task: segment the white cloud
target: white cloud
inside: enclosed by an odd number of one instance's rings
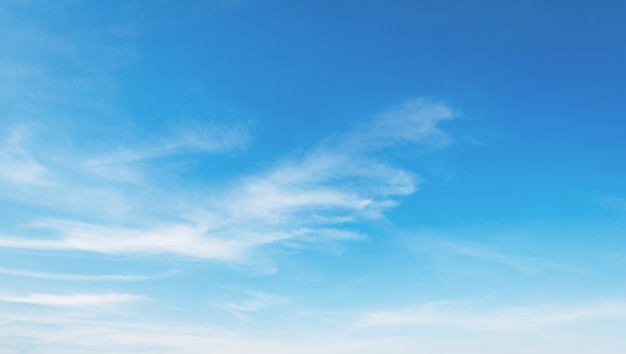
[[[48,173],[47,169],[30,155],[22,146],[25,136],[25,132],[21,129],[16,128],[8,132],[8,135],[0,148],[0,180],[17,184],[46,184],[45,178]]]
[[[58,307],[90,307],[106,306],[124,303],[141,299],[141,297],[134,295],[113,293],[95,294],[77,294],[61,295],[37,293],[23,296],[8,295],[0,293],[0,302],[20,303],[45,306]]]
[[[431,229],[424,229],[412,232],[403,240],[403,246],[423,256],[427,256],[433,265],[465,274],[486,266],[493,270],[493,266],[499,266],[499,270],[508,271],[513,270],[528,276],[538,276],[556,272],[562,272],[582,274],[588,274],[589,271],[579,259],[573,259],[570,254],[564,253],[552,254],[548,257],[545,253],[539,252],[535,240],[541,235],[553,235],[565,232],[574,235],[581,230],[564,230],[562,225],[554,225],[544,224],[539,226],[535,223],[512,225],[487,224],[470,226],[465,225],[461,228]]]
[[[626,303],[619,301],[606,301],[602,302],[567,307],[563,306],[539,307],[522,307],[482,308],[471,302],[441,302],[427,303],[419,306],[380,311],[372,311],[364,313],[357,321],[358,327],[413,326],[432,326],[460,328],[475,331],[508,331],[527,330],[585,320],[615,318],[626,319]]]
[[[539,266],[546,266],[545,262],[541,260],[528,257],[523,257],[506,254],[486,245],[470,242],[460,241],[444,240],[438,243],[444,248],[455,254],[481,259],[502,264],[510,267],[527,274],[535,274],[540,272]]]
[[[203,326],[195,326],[149,321],[132,321],[127,318],[95,318],[60,308],[53,312],[38,311],[32,314],[18,314],[4,311],[0,311],[0,336],[3,340],[3,347],[8,353],[19,352],[19,348],[45,349],[45,353],[55,353],[113,352],[121,354],[132,353],[174,353],[195,354],[206,353],[208,347],[212,352],[224,354],[257,353],[261,354],[316,353],[343,354],[374,354],[386,352],[397,354],[408,354],[418,352],[442,354],[456,354],[461,353],[478,354],[487,352],[521,354],[530,352],[540,354],[582,354],[596,351],[608,354],[621,354],[626,343],[622,338],[624,323],[609,322],[609,326],[600,326],[595,322],[561,331],[543,327],[540,333],[536,331],[503,331],[499,329],[492,331],[456,330],[445,331],[437,330],[431,325],[422,331],[416,328],[410,331],[400,331],[396,326],[389,331],[383,327],[346,328],[327,323],[322,327],[308,327],[305,323],[295,328],[281,327],[273,331],[270,325],[261,330],[257,329],[252,333],[244,330],[234,331]],[[591,320],[591,315],[580,319]]]
[[[409,100],[379,115],[372,121],[359,127],[354,131],[346,135],[343,143],[345,148],[364,151],[380,149],[403,143],[418,143],[438,147],[448,144],[452,139],[437,126],[441,121],[453,119],[456,115],[448,106],[443,103],[421,98]]]
[[[0,274],[12,275],[15,276],[32,278],[53,280],[76,281],[139,281],[155,279],[166,277],[175,274],[175,271],[169,271],[164,273],[148,275],[92,275],[72,274],[37,272],[12,269],[0,268]]]
[[[49,220],[38,224],[39,227],[51,229],[57,231],[62,237],[51,239],[0,238],[0,247],[31,249],[84,251],[111,254],[175,254],[183,256],[221,260],[235,260],[240,258],[248,245],[237,240],[232,240],[204,237],[201,230],[188,225],[168,225],[151,229],[136,229],[116,227],[107,227],[91,224],[53,220]]]
[[[87,171],[112,180],[127,182],[137,182],[142,180],[139,166],[142,161],[149,160],[165,156],[193,153],[214,154],[245,148],[251,139],[247,126],[241,124],[229,126],[222,125],[211,122],[182,122],[170,132],[160,137],[155,137],[148,139],[150,142],[132,148],[126,147],[106,155],[85,160],[83,165]]]
[[[268,307],[285,303],[287,300],[286,298],[274,295],[264,293],[254,292],[249,292],[250,298],[237,302],[232,301],[221,304],[215,305],[221,308],[238,313],[241,312],[257,312]]]
[[[376,151],[391,145],[408,142],[430,144],[434,141],[440,142],[444,134],[435,126],[438,121],[451,118],[453,113],[444,105],[419,99],[407,103],[378,117],[373,121],[337,138],[328,140],[308,153],[288,159],[266,172],[242,180],[232,193],[218,202],[229,211],[223,220],[231,220],[235,223],[248,223],[253,222],[257,225],[296,225],[319,228],[325,224],[349,223],[361,219],[380,217],[383,211],[397,204],[396,198],[412,194],[417,190],[420,179],[416,174],[380,161],[376,156]]]
[[[252,175],[234,178],[230,186],[208,192],[188,190],[182,186],[182,192],[173,192],[155,183],[138,183],[131,190],[111,180],[111,196],[120,195],[123,202],[116,210],[132,210],[138,214],[132,219],[136,227],[120,226],[113,223],[91,223],[66,220],[41,220],[35,223],[36,227],[53,231],[58,237],[52,238],[0,237],[0,247],[51,250],[71,250],[113,254],[172,254],[180,256],[234,262],[244,261],[255,249],[269,245],[297,247],[336,240],[359,239],[364,237],[350,226],[369,219],[381,218],[385,210],[398,205],[398,199],[417,191],[420,179],[416,174],[384,162],[377,151],[402,143],[417,143],[428,146],[439,146],[447,139],[437,126],[438,121],[452,118],[452,112],[444,104],[418,99],[406,102],[347,133],[325,141],[308,152],[285,159],[269,169]],[[140,161],[163,155],[218,151],[240,147],[247,141],[246,130],[216,126],[202,127],[184,129],[172,139],[153,142],[137,149],[122,149],[104,158],[89,160],[92,166],[105,175],[113,172],[121,180],[142,174]],[[84,194],[94,195],[93,190],[80,191],[81,182],[94,184],[89,179],[71,185],[56,187],[56,198],[61,193],[69,196],[86,207],[112,198],[80,198]],[[103,213],[96,208],[93,213],[98,219]]]

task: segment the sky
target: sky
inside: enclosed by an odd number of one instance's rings
[[[0,354],[54,353],[203,353],[456,354],[461,353],[614,354],[626,352],[626,138],[626,21],[626,4],[620,1],[224,0],[155,1],[4,0],[0,7]]]

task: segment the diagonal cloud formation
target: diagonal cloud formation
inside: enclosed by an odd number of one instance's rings
[[[88,159],[82,163],[87,171],[101,177],[121,182],[140,182],[142,178],[133,165],[144,161],[169,156],[193,153],[214,154],[227,152],[244,148],[250,141],[248,127],[242,124],[231,126],[220,125],[214,122],[203,123],[197,122],[187,122],[167,135],[153,138],[157,143],[152,142],[131,148],[126,147],[100,157]]]
[[[397,205],[397,198],[416,192],[420,179],[415,173],[391,165],[376,157],[376,151],[401,143],[419,143],[429,146],[441,146],[450,139],[436,126],[439,121],[453,118],[453,112],[444,104],[416,98],[382,114],[352,131],[326,141],[307,153],[284,161],[268,171],[242,180],[237,184],[236,188],[218,202],[222,209],[217,218],[208,218],[216,229],[236,229],[244,234],[253,232],[280,231],[279,235],[286,236],[288,241],[304,241],[328,238],[360,238],[358,234],[341,226],[368,219],[381,217],[384,210]]]
[[[362,221],[382,217],[384,211],[398,204],[398,198],[412,194],[418,189],[420,179],[416,174],[385,162],[378,154],[381,150],[401,144],[411,143],[433,148],[443,146],[451,140],[438,126],[438,122],[455,117],[454,113],[445,104],[424,99],[413,99],[393,108],[349,132],[326,140],[306,153],[288,158],[267,170],[237,179],[228,188],[191,200],[163,189],[157,190],[153,186],[145,187],[154,196],[144,205],[152,207],[175,201],[177,208],[165,207],[170,219],[148,214],[140,216],[146,223],[136,226],[90,223],[66,219],[46,219],[33,223],[31,227],[53,231],[57,237],[48,238],[0,237],[0,247],[52,250],[69,250],[113,254],[170,254],[187,257],[225,261],[243,261],[257,248],[270,245],[297,247],[334,240],[363,238],[352,226]],[[127,166],[137,159],[121,159],[108,161],[112,165],[119,164]]]

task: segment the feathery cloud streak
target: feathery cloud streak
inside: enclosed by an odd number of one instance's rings
[[[35,305],[57,307],[85,307],[90,308],[100,306],[108,306],[138,300],[142,298],[136,295],[122,294],[112,292],[101,294],[76,294],[62,295],[38,293],[21,296],[10,295],[4,294],[0,294],[0,302],[21,303]]]
[[[61,306],[57,312],[49,312],[43,315],[0,313],[0,335],[10,344],[17,346],[25,342],[42,346],[52,353],[75,352],[87,349],[107,350],[122,353],[148,352],[153,353],[204,353],[208,347],[216,352],[230,354],[250,352],[283,354],[296,352],[311,353],[378,353],[388,350],[398,353],[414,353],[416,347],[434,353],[449,354],[462,352],[479,354],[487,349],[503,351],[507,348],[516,348],[515,354],[531,350],[542,353],[555,352],[554,348],[561,348],[556,353],[585,353],[598,345],[597,341],[604,336],[588,332],[590,326],[598,325],[597,320],[624,320],[626,313],[623,301],[576,304],[568,307],[499,308],[482,315],[467,302],[440,302],[395,311],[368,313],[356,327],[351,325],[327,324],[327,329],[292,335],[289,328],[281,327],[278,333],[268,330],[263,331],[262,338],[259,333],[233,332],[211,327],[140,322],[121,319],[92,318],[69,312]],[[561,332],[539,337],[535,330],[551,326],[564,326],[572,322],[584,325],[564,336]],[[413,325],[407,331],[388,332],[385,327]],[[455,331],[433,332],[433,327],[454,327]],[[606,353],[619,353],[620,343]],[[428,325],[428,330],[420,331],[419,324]],[[464,316],[471,311],[474,316]]]
[[[398,198],[414,193],[418,189],[419,177],[414,173],[386,163],[377,156],[377,151],[400,144],[410,143],[437,148],[450,140],[437,126],[440,121],[453,118],[454,114],[445,104],[424,99],[414,99],[392,109],[350,132],[328,139],[307,153],[287,159],[266,171],[250,176],[241,177],[222,192],[197,198],[192,202],[161,187],[148,184],[137,186],[152,191],[153,199],[130,201],[158,208],[162,204],[159,200],[177,201],[181,209],[167,209],[173,222],[159,221],[148,213],[141,216],[149,226],[128,226],[97,224],[64,219],[36,221],[32,226],[53,231],[59,236],[55,238],[0,237],[0,247],[52,250],[70,250],[114,254],[172,254],[188,257],[226,261],[241,261],[261,246],[275,244],[297,247],[322,241],[363,238],[350,226],[363,220],[382,217],[383,211],[398,204]],[[111,155],[106,165],[140,169],[140,160],[167,153],[183,153],[190,149],[210,152],[223,146],[237,146],[224,143],[233,139],[222,136],[213,144],[205,133],[190,133],[191,137],[183,136],[179,142],[152,149],[152,153],[136,153],[131,156]],[[221,129],[229,133],[237,130]],[[232,133],[238,138],[241,133]]]
[[[170,276],[176,274],[174,270],[162,273],[149,275],[93,275],[73,274],[53,273],[41,272],[27,271],[14,269],[0,268],[0,274],[12,275],[15,276],[31,278],[55,280],[68,281],[140,281],[156,279]]]
[[[145,183],[144,178],[136,165],[144,161],[166,156],[190,154],[217,154],[245,148],[249,143],[251,139],[248,127],[243,124],[228,126],[211,122],[207,123],[193,122],[181,123],[164,136],[151,137],[148,142],[136,147],[125,147],[104,156],[86,159],[83,164],[87,171],[108,179],[123,182]]]
[[[47,172],[46,168],[34,159],[26,150],[22,145],[24,138],[24,132],[17,128],[9,131],[0,148],[0,181],[8,182],[16,185],[27,184],[41,184],[45,183],[45,179]]]
[[[414,326],[430,326],[453,327],[476,331],[510,331],[525,330],[586,320],[614,318],[626,319],[626,303],[617,301],[608,301],[570,307],[522,307],[494,308],[485,311],[468,302],[444,302],[426,303],[419,306],[383,311],[373,311],[365,313],[357,322],[358,327]]]

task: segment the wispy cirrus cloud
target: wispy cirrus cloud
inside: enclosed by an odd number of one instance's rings
[[[169,201],[177,199],[176,194],[165,190],[151,179],[153,172],[145,166],[159,166],[163,161],[149,161],[162,157],[205,157],[212,154],[221,154],[244,149],[251,139],[247,124],[220,125],[207,122],[187,122],[173,127],[157,137],[148,137],[129,148],[113,149],[113,152],[91,158],[84,157],[93,153],[93,147],[81,151],[58,148],[52,142],[49,147],[41,143],[47,139],[46,128],[40,124],[25,124],[11,126],[0,132],[0,182],[7,182],[0,184],[0,198],[15,201],[21,204],[46,208],[54,212],[68,212],[96,217],[117,218],[141,210],[139,218],[152,217],[144,210],[161,208]],[[155,203],[153,198],[160,198],[160,202]]]
[[[454,228],[422,230],[411,233],[403,242],[404,246],[421,255],[427,256],[434,265],[450,270],[451,268],[464,273],[475,267],[489,267],[489,269],[512,270],[524,275],[534,277],[559,272],[582,274],[588,274],[589,270],[585,268],[580,260],[574,260],[566,253],[547,256],[544,250],[538,250],[535,237],[553,235],[559,232],[564,232],[562,227],[558,228],[547,224],[528,223],[528,224],[507,225],[487,224]],[[572,235],[576,234],[577,230],[567,230]]]
[[[44,306],[57,307],[86,307],[91,308],[93,307],[114,305],[142,299],[141,296],[126,294],[122,294],[111,292],[100,294],[71,294],[65,295],[38,293],[23,295],[13,295],[0,293],[0,302],[19,303]]]
[[[431,326],[461,328],[466,330],[479,331],[512,331],[527,330],[588,320],[617,318],[618,319],[626,319],[626,303],[622,301],[608,301],[570,306],[539,306],[486,308],[473,302],[463,302],[445,301],[422,304],[418,306],[400,308],[389,310],[364,312],[355,324],[361,327],[413,326]]]
[[[442,240],[439,245],[450,252],[456,255],[464,256],[501,264],[527,274],[536,274],[540,272],[540,268],[545,265],[546,262],[536,258],[527,257],[503,253],[501,250],[495,249],[491,246],[474,242],[467,242],[447,240]]]
[[[0,181],[3,181],[18,185],[41,184],[45,184],[48,173],[48,169],[40,163],[24,148],[23,143],[25,135],[24,129],[15,128],[8,131],[3,143],[0,143]]]
[[[259,292],[247,292],[250,298],[240,301],[231,301],[221,304],[214,304],[218,307],[235,313],[252,312],[257,312],[265,308],[285,303],[288,301],[285,297]]]
[[[141,168],[136,166],[147,160],[176,155],[195,154],[215,154],[224,153],[245,148],[251,140],[248,124],[237,124],[229,126],[212,122],[196,122],[181,122],[175,127],[159,136],[148,138],[141,138],[146,142],[133,147],[123,147],[102,156],[87,159],[81,163],[88,172],[116,181],[127,182],[140,182],[144,179],[141,175]]]
[[[257,230],[280,230],[287,233],[289,241],[305,240],[333,235],[340,238],[361,238],[360,234],[350,231],[349,226],[360,221],[380,217],[386,209],[396,206],[400,197],[409,195],[417,191],[420,179],[416,174],[385,162],[377,156],[377,152],[394,144],[409,143],[419,143],[429,146],[435,141],[439,144],[444,134],[437,127],[436,122],[454,117],[453,112],[443,104],[422,99],[416,99],[394,108],[376,117],[371,121],[345,134],[326,140],[309,152],[288,158],[267,171],[242,179],[226,196],[217,200],[223,211],[218,218],[225,228],[253,228]],[[209,208],[208,215],[214,209]]]
[[[584,354],[597,347],[609,330],[612,336],[623,332],[623,322],[616,323],[615,319],[624,319],[624,302],[611,301],[558,307],[535,307],[490,309],[474,307],[472,302],[438,302],[415,307],[379,312],[365,312],[359,322],[348,324],[344,313],[342,323],[326,323],[324,327],[303,331],[303,327],[280,326],[276,329],[269,325],[261,331],[231,331],[207,326],[171,323],[158,323],[117,316],[113,318],[87,316],[70,308],[57,307],[54,311],[21,314],[0,312],[0,335],[6,348],[20,348],[26,343],[31,347],[46,348],[46,352],[55,353],[82,352],[86,350],[109,351],[119,353],[179,353],[196,354],[205,353],[207,348],[219,353],[232,354],[251,352],[258,353],[330,353],[334,354],[361,353],[373,354],[388,351],[404,354],[414,353],[416,349],[443,354],[465,353],[478,354],[485,351],[523,353],[531,349],[535,353],[567,353]],[[575,324],[582,325],[565,331],[557,331],[538,334],[536,330],[545,330],[547,326]],[[622,340],[603,347],[603,353],[618,354],[623,347]],[[453,327],[451,331],[438,332],[440,327]],[[596,327],[604,323],[610,326]]]
[[[61,238],[45,239],[17,238],[4,237],[0,239],[0,247],[64,251],[83,251],[107,254],[142,254],[146,255],[165,254],[175,254],[181,256],[221,260],[234,260],[240,258],[245,247],[236,240],[221,239],[205,237],[202,231],[186,224],[167,225],[150,229],[101,226],[87,223],[69,222],[58,220],[49,220],[38,224],[39,227],[54,230],[59,234]]]
[[[93,223],[62,219],[40,220],[32,224],[37,228],[50,230],[58,236],[52,238],[0,237],[0,247],[71,251],[83,251],[110,254],[171,254],[187,257],[228,261],[242,261],[260,247],[272,245],[295,247],[338,240],[360,239],[365,236],[351,227],[359,222],[382,217],[385,210],[396,206],[400,199],[417,191],[421,179],[413,172],[397,167],[381,158],[379,151],[396,145],[408,143],[437,148],[450,139],[438,128],[437,122],[453,118],[454,114],[444,103],[415,98],[390,109],[351,131],[325,140],[305,153],[290,156],[271,167],[251,175],[238,176],[227,186],[208,193],[186,190],[171,192],[155,183],[137,184],[123,196],[131,205],[144,206],[144,213],[135,208],[141,223],[131,226],[112,223]],[[141,161],[162,155],[217,151],[241,147],[247,140],[245,130],[220,127],[203,132],[200,128],[165,143],[158,142],[143,150],[118,150],[94,165],[141,171]],[[115,191],[127,190],[115,185],[126,181],[113,181],[110,187]],[[194,200],[187,199],[189,194],[195,194]],[[76,194],[76,186],[72,186],[72,193]]]
[[[39,272],[14,269],[0,268],[0,274],[31,278],[67,281],[143,281],[167,277],[176,274],[176,271],[172,270],[164,273],[145,275],[126,275],[122,274],[116,275],[94,275],[74,274]]]
[[[455,118],[456,114],[450,107],[442,103],[423,98],[419,98],[406,101],[399,105],[394,106],[379,115],[373,120],[359,126],[353,131],[343,135],[341,146],[345,149],[356,151],[374,151],[400,144],[417,143],[431,147],[439,147],[444,146],[452,141],[448,134],[439,128],[439,124],[443,121]]]

